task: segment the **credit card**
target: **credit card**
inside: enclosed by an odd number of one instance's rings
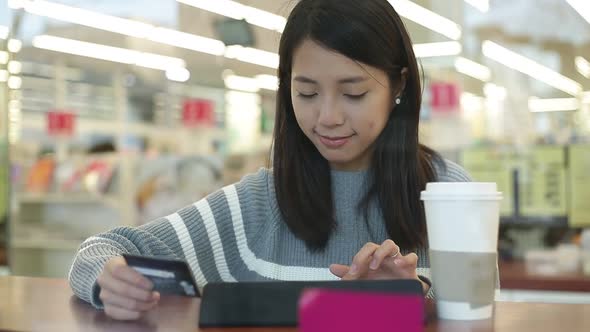
[[[154,285],[154,291],[158,291],[163,295],[175,295],[195,297],[200,297],[199,291],[191,271],[188,265],[185,261],[160,258],[154,257],[123,254],[123,256],[129,266],[150,280]]]

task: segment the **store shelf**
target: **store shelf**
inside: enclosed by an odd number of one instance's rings
[[[500,224],[507,225],[535,226],[556,227],[568,227],[568,218],[564,216],[546,217],[528,217],[520,216],[518,217],[501,217]]]
[[[209,127],[206,126],[189,129],[179,126],[178,128],[144,123],[123,123],[119,121],[109,120],[95,119],[83,117],[77,117],[76,130],[81,133],[94,133],[105,134],[114,136],[124,131],[126,135],[134,135],[153,138],[151,139],[170,139],[178,136],[178,133],[184,131],[201,135],[211,136],[211,138],[222,139],[226,138],[226,133],[223,128]],[[23,128],[33,129],[43,131],[47,131],[47,119],[45,113],[41,112],[23,112],[23,118],[22,122]]]
[[[15,237],[12,242],[11,247],[14,249],[33,249],[52,250],[76,251],[83,241],[84,240],[72,240],[49,238],[23,238]]]
[[[83,205],[92,204],[101,204],[116,208],[120,208],[120,199],[113,195],[103,195],[81,194],[50,194],[22,193],[17,195],[17,201],[23,204],[72,204],[76,205],[85,204]]]

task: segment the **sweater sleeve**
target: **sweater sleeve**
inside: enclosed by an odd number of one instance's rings
[[[96,281],[108,260],[125,253],[130,254],[185,260],[191,269],[199,288],[212,281],[237,281],[232,276],[230,269],[233,257],[226,257],[221,243],[236,242],[231,212],[228,206],[228,195],[246,205],[259,207],[268,206],[268,170],[262,168],[259,172],[246,176],[238,183],[219,190],[203,199],[172,214],[138,227],[121,227],[90,237],[81,244],[74,258],[68,277],[69,283],[75,295],[97,308],[102,308],[102,303],[99,298],[100,288]],[[259,209],[257,214],[245,215],[243,221],[245,237],[255,237],[264,221],[266,212]]]

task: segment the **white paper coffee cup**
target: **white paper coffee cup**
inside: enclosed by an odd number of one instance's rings
[[[426,189],[421,194],[421,198],[424,202],[429,242],[431,270],[437,301],[437,309],[440,319],[469,320],[490,318],[492,314],[496,280],[497,241],[498,237],[500,203],[502,196],[495,183],[442,183],[428,183]]]

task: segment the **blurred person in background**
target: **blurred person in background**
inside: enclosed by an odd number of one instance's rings
[[[175,213],[136,228],[120,227],[86,240],[80,247],[69,274],[70,285],[77,296],[117,319],[136,319],[156,305],[161,295],[153,290],[151,282],[126,264],[121,253],[187,260],[200,289],[208,282],[288,280],[416,279],[422,282],[425,295],[431,297],[425,216],[420,194],[428,182],[470,181],[469,176],[458,165],[444,160],[434,151],[418,142],[418,127],[421,98],[420,74],[409,35],[398,14],[387,0],[300,0],[291,13],[280,41],[279,83],[273,151],[273,168],[260,170]]]

